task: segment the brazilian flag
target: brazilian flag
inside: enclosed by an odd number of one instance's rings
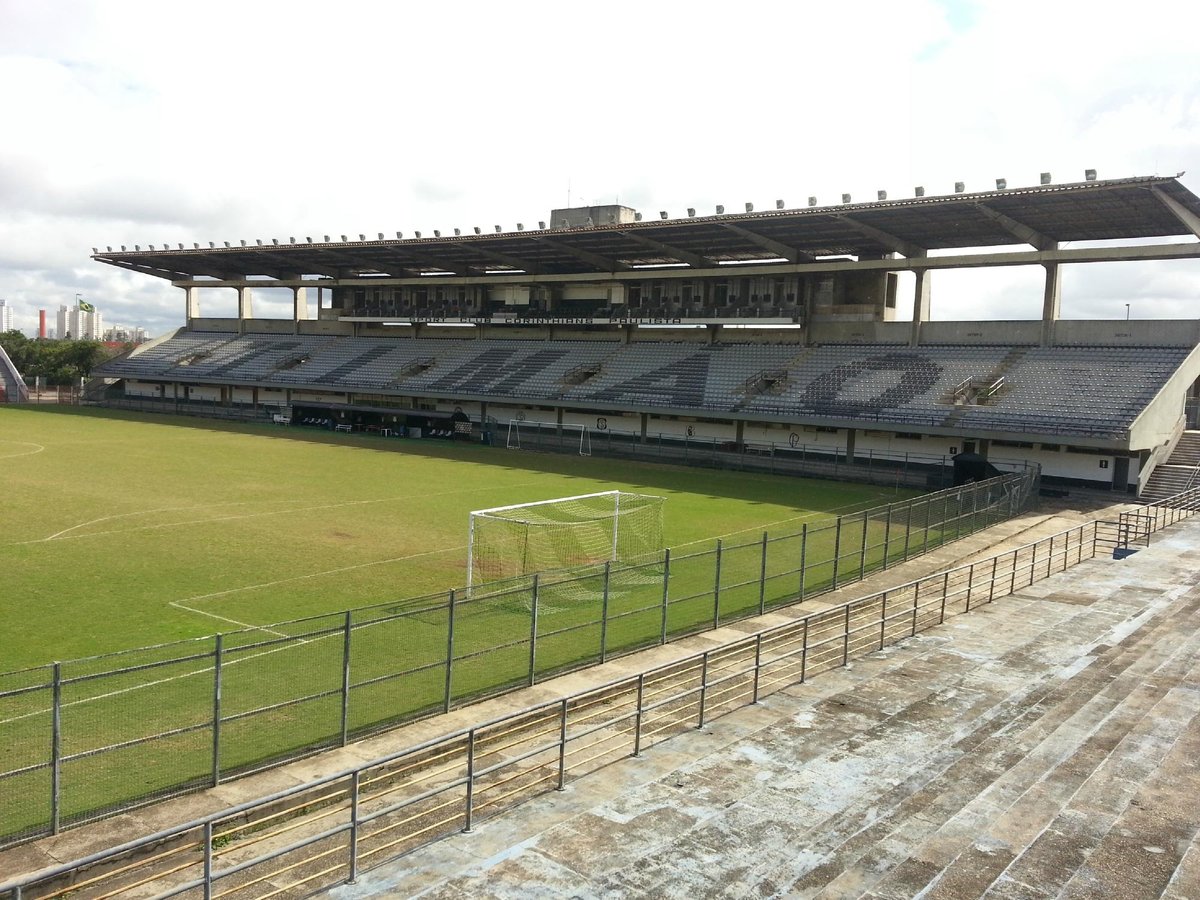
[[[81,299],[78,302],[78,309],[83,312],[94,313],[95,309],[94,305]]]

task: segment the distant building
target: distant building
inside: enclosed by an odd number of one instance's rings
[[[58,311],[56,335],[61,339],[77,339],[100,340],[103,332],[102,315],[97,309],[86,310],[78,307],[69,307],[61,304]]]
[[[8,300],[0,299],[0,333],[9,331],[13,329],[13,312]]]
[[[114,325],[103,332],[103,341],[107,343],[128,343],[139,344],[147,341],[149,336],[145,328],[140,326],[134,326]]]

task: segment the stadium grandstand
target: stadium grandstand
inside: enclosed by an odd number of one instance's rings
[[[392,434],[500,440],[513,423],[560,433],[568,425],[606,438],[605,446],[678,448],[707,443],[727,457],[795,454],[839,460],[942,459],[963,452],[1039,465],[1046,481],[1146,495],[1157,468],[1165,472],[1194,411],[1200,365],[1200,321],[1067,320],[1061,317],[1062,274],[1066,266],[1200,257],[1200,199],[1173,176],[1098,180],[1090,170],[1086,180],[989,191],[825,206],[788,207],[780,200],[772,210],[651,218],[621,205],[558,209],[535,226],[411,236],[382,234],[111,250],[93,254],[100,262],[169,280],[186,294],[186,326],[98,368],[108,402],[150,409],[242,414],[282,422]],[[1041,319],[1025,321],[932,321],[930,284],[937,269],[1040,266],[1045,272]],[[263,288],[291,289],[291,319],[254,318],[252,293]],[[217,291],[237,292],[237,317],[205,317],[201,301]],[[911,273],[915,292],[911,321],[896,320],[900,273]]]

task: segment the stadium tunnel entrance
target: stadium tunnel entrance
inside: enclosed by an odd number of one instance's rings
[[[309,402],[292,405],[291,426],[320,428],[333,431],[370,433],[388,437],[435,438],[466,440],[475,440],[475,428],[469,416],[459,409],[453,411],[419,410],[383,407],[351,406]]]

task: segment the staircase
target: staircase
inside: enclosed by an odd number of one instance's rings
[[[1144,502],[1154,502],[1176,494],[1190,487],[1200,485],[1200,431],[1190,430],[1183,433],[1179,442],[1166,463],[1156,467],[1142,493],[1140,499]]]

